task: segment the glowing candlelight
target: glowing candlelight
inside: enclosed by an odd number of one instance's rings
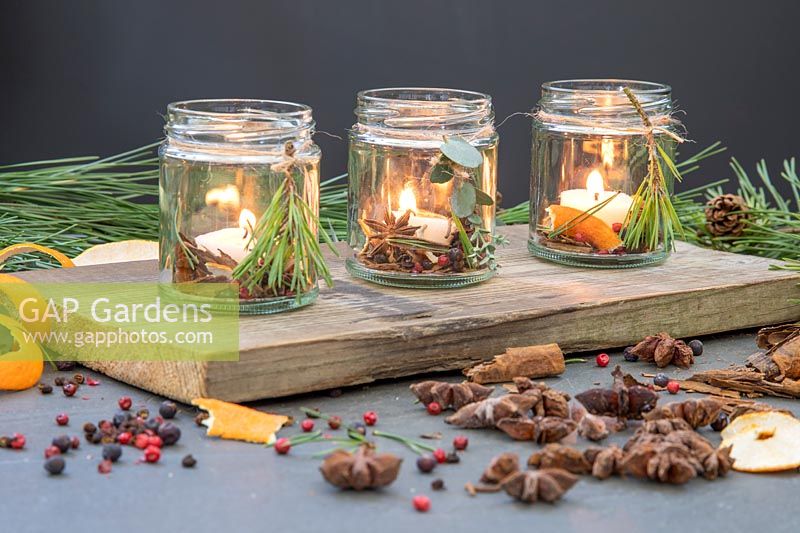
[[[632,198],[628,195],[621,192],[617,194],[613,191],[606,191],[604,187],[603,175],[595,168],[589,174],[586,181],[586,189],[575,189],[563,191],[560,196],[560,205],[570,207],[585,212],[614,196],[608,203],[598,210],[593,212],[593,216],[602,220],[608,225],[613,227],[614,222],[623,224],[632,203]]]
[[[411,186],[407,185],[402,191],[399,197],[399,209],[393,212],[397,218],[409,211],[412,213],[409,220],[409,226],[420,226],[416,233],[416,237],[433,243],[445,246],[450,245],[452,234],[452,224],[449,218],[444,216],[418,209],[415,195]]]
[[[239,218],[239,226],[232,228],[226,228],[200,235],[195,238],[196,244],[212,253],[217,254],[221,252],[229,256],[238,263],[247,255],[252,248],[252,245],[248,246],[250,240],[250,236],[256,223],[256,217],[254,213],[248,209],[242,209]]]

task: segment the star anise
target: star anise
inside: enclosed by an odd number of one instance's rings
[[[420,383],[413,384],[409,387],[419,401],[426,405],[433,402],[437,402],[444,410],[450,408],[458,410],[468,404],[486,399],[495,390],[491,387],[487,387],[474,383],[469,382],[463,383],[451,383],[435,381],[424,381]]]
[[[613,372],[614,382],[611,389],[596,388],[585,391],[577,395],[576,399],[592,414],[606,416],[613,416],[623,419],[641,419],[645,413],[653,409],[657,403],[658,397],[654,391],[639,385],[633,385],[629,386],[625,384],[625,377],[618,365]]]
[[[620,474],[622,470],[622,463],[624,456],[624,451],[615,445],[598,450],[594,453],[588,449],[586,453],[589,459],[592,460],[592,469],[591,473],[593,477],[602,480],[606,479],[614,475]]]
[[[673,484],[683,484],[696,477],[698,470],[703,471],[702,465],[685,446],[661,440],[660,442],[643,442],[631,448],[626,454],[621,464],[621,468],[624,473],[642,479],[648,479]]]
[[[320,468],[323,477],[330,483],[340,488],[345,489],[361,490],[379,488],[390,484],[397,478],[402,459],[391,454],[376,454],[371,446],[362,445],[353,454],[339,449],[327,457]]]
[[[552,468],[560,468],[577,475],[585,475],[591,473],[592,469],[592,461],[590,461],[585,452],[572,447],[558,444],[548,444],[543,449],[532,454],[528,460],[528,465],[534,467],[541,469]]]
[[[561,498],[578,480],[576,476],[565,470],[557,468],[548,468],[532,471],[520,471],[512,475],[503,482],[503,489],[511,496],[523,502],[532,503],[540,500],[551,503]]]
[[[519,471],[519,459],[517,455],[513,453],[507,452],[494,457],[489,465],[481,477],[481,482],[493,484],[499,483],[512,473]]]
[[[526,377],[515,377],[513,381],[519,393],[531,396],[537,398],[537,402],[533,408],[534,414],[538,416],[551,416],[565,418],[569,417],[569,407],[568,403],[570,399],[569,395],[551,388],[544,383],[537,383]]]
[[[576,430],[577,426],[575,422],[568,418],[550,417],[542,417],[538,416],[533,418],[505,418],[498,421],[496,425],[498,429],[503,431],[516,440],[530,440],[541,444],[557,442],[561,440]]]
[[[688,368],[694,363],[694,359],[692,350],[684,341],[675,339],[666,333],[662,332],[657,335],[647,337],[636,345],[631,351],[631,353],[637,355],[641,360],[649,362],[655,362],[658,367],[663,368],[670,364],[673,364],[682,368]]]
[[[490,398],[465,405],[454,414],[445,419],[446,423],[455,425],[464,428],[494,428],[499,421],[508,418],[518,418],[525,417],[536,401],[534,398],[520,394],[507,394],[507,395],[495,398]]]
[[[373,257],[378,254],[390,252],[392,247],[389,239],[398,238],[405,238],[414,237],[420,226],[410,226],[409,222],[412,211],[408,209],[401,217],[396,217],[392,210],[386,209],[383,221],[363,218],[359,221],[367,237],[367,245],[364,250],[368,256]]]
[[[671,403],[647,414],[645,418],[648,420],[655,420],[675,418],[681,419],[687,422],[693,429],[711,424],[717,418],[723,407],[721,403],[711,398],[704,398],[696,400],[692,399],[681,402]]]

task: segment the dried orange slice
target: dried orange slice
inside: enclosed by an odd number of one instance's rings
[[[568,224],[572,225],[563,234],[574,239],[579,233],[583,240],[598,250],[613,250],[619,247],[622,243],[618,235],[602,220],[592,215],[587,215],[578,209],[554,204],[548,208],[553,230]],[[579,222],[575,223],[576,217],[581,217]]]
[[[19,323],[4,315],[0,315],[0,325],[10,333],[13,343],[13,347],[9,352],[0,354],[0,390],[23,390],[34,386],[39,380],[43,371],[43,355],[39,346],[33,340],[26,340],[24,331]],[[5,360],[12,354],[15,356],[12,360]]]
[[[77,256],[73,258],[73,263],[77,266],[82,266],[154,259],[158,259],[158,243],[154,241],[138,240],[126,240],[92,246]]]
[[[210,417],[202,422],[208,428],[207,435],[220,437],[224,439],[239,440],[256,443],[270,444],[274,442],[276,434],[290,419],[286,416],[267,413],[236,404],[208,398],[197,398],[192,400],[192,404],[208,412]]]
[[[733,469],[745,472],[775,472],[795,469],[800,467],[800,421],[789,414],[777,411],[758,411],[737,417],[721,433],[723,440],[720,447],[732,446],[731,456],[734,461]]]
[[[0,250],[0,265],[9,258],[20,254],[36,252],[48,255],[57,260],[62,266],[67,268],[75,266],[70,258],[58,251],[50,248],[33,243],[21,243],[12,245]]]

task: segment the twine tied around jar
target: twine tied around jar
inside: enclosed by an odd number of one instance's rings
[[[539,121],[557,125],[566,125],[597,129],[598,130],[612,130],[616,133],[633,134],[638,134],[648,138],[656,134],[664,134],[681,144],[687,139],[671,130],[676,129],[682,129],[682,123],[671,114],[661,114],[650,116],[645,112],[638,100],[629,89],[623,89],[642,120],[642,126],[623,125],[617,120],[606,120],[614,126],[609,128],[606,124],[598,125],[599,119],[585,118],[575,115],[565,115],[547,112],[540,109],[533,114],[534,118]]]

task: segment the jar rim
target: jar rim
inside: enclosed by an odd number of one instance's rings
[[[207,118],[232,118],[254,120],[270,120],[275,117],[286,118],[310,118],[312,114],[312,108],[305,104],[278,100],[258,99],[196,99],[173,102],[167,105],[168,112]]]
[[[414,104],[451,103],[485,104],[491,102],[491,96],[482,92],[459,89],[436,87],[390,87],[361,90],[356,94],[359,101],[374,103],[410,103]]]
[[[584,79],[568,79],[544,82],[541,86],[542,90],[562,94],[576,94],[580,93],[607,94],[621,93],[626,87],[638,95],[670,95],[672,87],[663,83],[635,80],[611,78],[607,79],[597,78],[586,78]]]

